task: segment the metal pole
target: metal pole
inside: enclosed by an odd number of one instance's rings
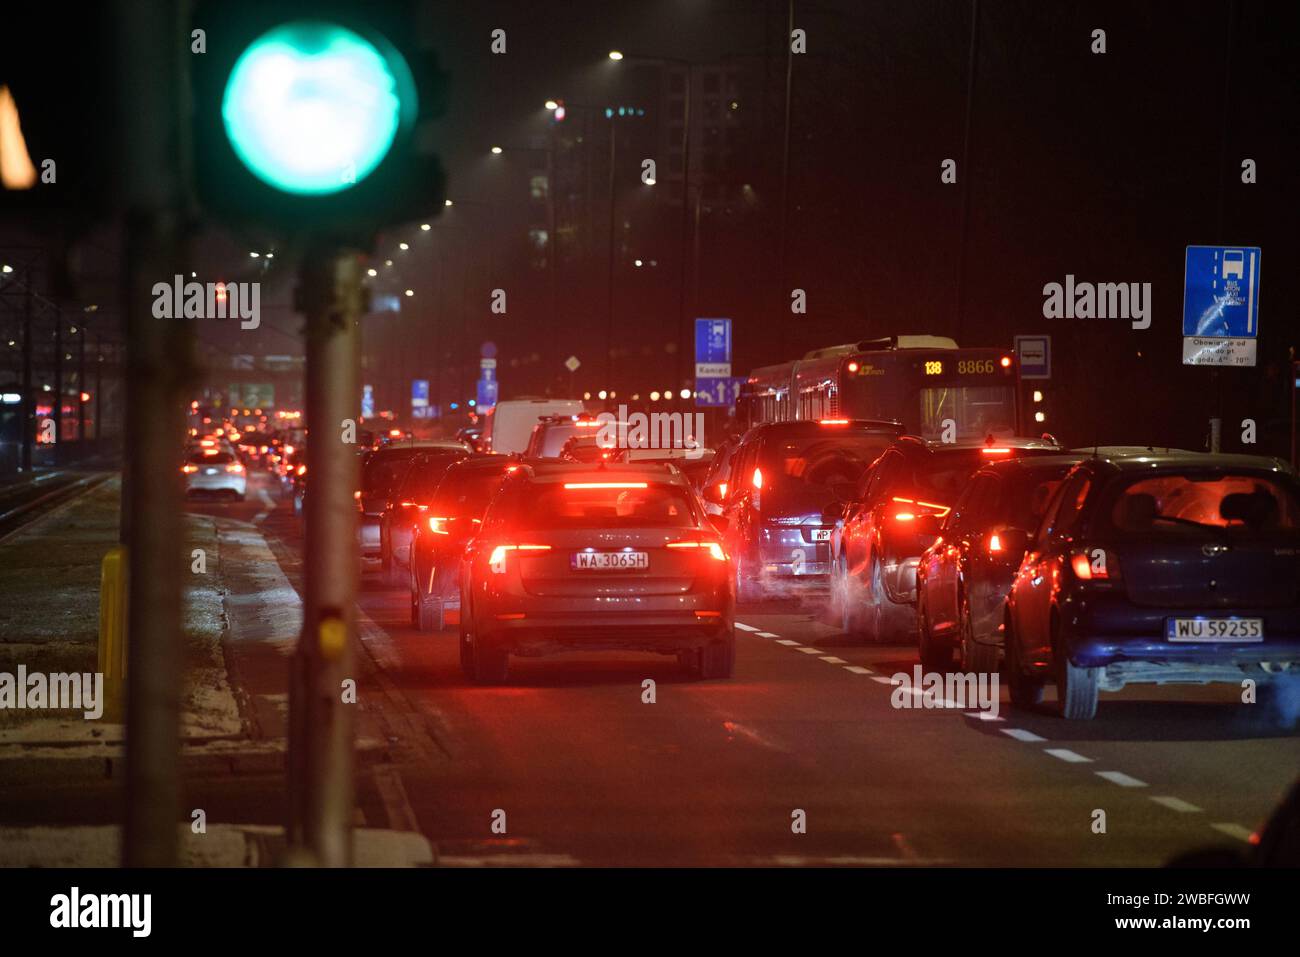
[[[956,300],[955,337],[959,345],[964,345],[965,284],[967,265],[967,250],[969,229],[971,182],[970,156],[978,52],[979,0],[972,0],[971,25],[961,166],[957,172],[962,185],[961,231],[959,243]]]
[[[35,410],[32,357],[33,320],[32,316],[33,284],[31,269],[27,271],[24,301],[22,367],[22,399],[20,409],[20,470],[28,472],[33,468],[33,451],[32,447]]]
[[[352,824],[354,804],[353,753],[355,695],[346,701],[349,681],[354,692],[355,598],[360,571],[356,542],[357,513],[354,492],[360,486],[353,431],[359,412],[358,326],[363,307],[363,256],[355,250],[317,247],[307,252],[300,276],[298,307],[306,318],[306,426],[312,439],[307,448],[311,493],[306,497],[305,594],[303,630],[293,657],[290,690],[290,845],[307,853],[309,862],[319,866],[348,866],[352,859]]]
[[[52,418],[54,430],[53,460],[56,465],[61,464],[63,459],[62,448],[62,413],[64,385],[63,380],[63,365],[64,357],[62,339],[62,325],[61,310],[56,307],[54,314],[54,383],[52,407]]]
[[[121,66],[118,128],[125,166],[126,246],[122,307],[129,346],[126,359],[127,422],[148,423],[127,445],[123,510],[129,562],[126,764],[123,863],[127,866],[173,866],[177,863],[180,816],[179,758],[182,628],[182,569],[189,569],[184,555],[183,488],[179,469],[186,423],[184,395],[194,381],[190,323],[152,317],[153,284],[185,270],[188,231],[179,210],[184,209],[182,175],[176,156],[184,154],[185,128],[181,91],[187,87],[184,62],[189,52],[172,40],[184,31],[184,9],[168,0],[118,0],[114,7],[115,40]]]
[[[555,145],[556,141],[554,128],[551,129],[551,145],[547,152],[547,190],[548,244],[547,250],[549,289],[551,320],[551,340],[556,350],[557,358],[562,358],[560,343],[560,327],[558,311],[558,288],[559,246],[555,197],[555,174],[556,168]],[[548,375],[545,385],[545,394],[550,396],[553,379]]]
[[[79,456],[84,459],[88,448],[86,440],[86,369],[85,365],[87,332],[83,326],[78,329],[78,362],[77,381],[78,403],[78,422],[77,433]]]
[[[94,432],[97,451],[102,451],[102,433],[103,429],[102,408],[102,365],[104,360],[101,337],[96,333],[95,340],[95,353],[96,357],[95,372],[95,389],[94,398],[95,404],[94,423]]]
[[[778,240],[778,262],[777,279],[780,284],[777,299],[778,303],[790,294],[787,269],[789,209],[789,169],[793,64],[792,34],[794,29],[794,0],[789,0],[786,34],[784,40],[786,59],[783,119],[781,174],[781,201]],[[787,333],[790,323],[782,320],[779,324],[779,354],[784,356],[786,352]]]
[[[616,227],[615,222],[615,176],[616,154],[616,126],[612,118],[609,118],[610,142],[608,196],[609,217],[608,248],[606,356],[605,373],[605,388],[610,388],[613,381],[613,340],[614,318],[615,250]]]
[[[686,62],[682,146],[682,202],[679,291],[679,325],[675,367],[676,374],[675,391],[679,389],[684,379],[683,370],[687,343],[691,341],[691,333],[688,309],[690,302],[687,292],[688,273],[687,264],[689,243],[688,234],[691,219],[689,190],[691,113],[693,78],[692,64]]]

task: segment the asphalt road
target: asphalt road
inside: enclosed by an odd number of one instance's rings
[[[819,600],[739,607],[736,676],[730,680],[689,682],[671,657],[610,653],[512,660],[508,686],[474,687],[460,674],[454,626],[439,634],[420,634],[410,625],[407,596],[367,574],[362,584],[363,704],[392,730],[394,761],[368,772],[359,792],[360,814],[374,824],[422,831],[448,864],[723,865],[820,864],[1154,866],[1193,848],[1242,842],[1280,799],[1300,768],[1300,737],[1271,725],[1257,708],[1239,704],[1235,687],[1132,688],[1102,696],[1097,719],[1081,723],[1011,709],[1004,689],[996,721],[968,709],[903,709],[892,706],[894,672],[911,672],[917,654],[907,645],[863,645],[830,625]],[[268,480],[254,475],[244,504],[193,506],[200,511],[256,523],[293,586],[300,588],[300,525],[287,502],[261,492]],[[655,681],[655,703],[643,702],[644,680]]]

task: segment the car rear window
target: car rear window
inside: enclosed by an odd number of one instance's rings
[[[1300,506],[1293,486],[1265,475],[1185,472],[1143,477],[1124,486],[1103,513],[1114,530],[1147,536],[1154,535],[1179,536],[1211,528],[1233,534],[1249,535],[1274,532],[1295,533],[1300,527]]]
[[[482,517],[503,479],[507,469],[504,465],[497,469],[478,469],[452,470],[439,483],[430,508],[435,514],[459,517]]]
[[[375,453],[366,459],[362,469],[361,483],[363,493],[369,495],[385,494],[392,490],[404,475],[411,461],[419,452],[415,449],[402,449]]]
[[[658,484],[633,479],[600,481],[576,479],[572,483],[558,482],[525,486],[517,504],[519,527],[531,529],[593,528],[688,528],[697,524],[686,489],[681,486]]]
[[[976,449],[932,454],[915,469],[915,480],[918,493],[946,503],[954,501],[966,484],[973,472],[983,464],[981,453]]]
[[[221,465],[228,464],[234,461],[234,456],[228,453],[213,450],[211,454],[202,451],[190,454],[188,461],[193,464]]]
[[[809,436],[789,437],[769,437],[764,441],[758,464],[763,473],[766,486],[770,475],[778,484],[793,485],[828,486],[844,483],[856,483],[866,468],[895,440],[891,435],[835,434],[828,431]]]

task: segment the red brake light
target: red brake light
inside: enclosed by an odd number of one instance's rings
[[[1070,558],[1070,567],[1076,578],[1082,581],[1117,581],[1120,577],[1119,566],[1115,554],[1101,548],[1094,547],[1072,550]]]
[[[184,473],[193,473],[198,471],[197,466],[187,464],[187,465],[182,466],[181,471]]]
[[[985,447],[981,449],[982,454],[998,456],[1011,454],[1013,450],[1011,448],[1003,447]]]
[[[242,464],[236,463],[226,465],[226,471],[232,473],[243,473],[244,471]]]
[[[297,473],[300,477],[305,474],[307,470],[307,464],[300,464],[297,468]]]
[[[568,490],[593,489],[644,489],[648,488],[648,483],[644,482],[589,482],[587,483],[565,483],[564,488]]]
[[[449,524],[450,518],[439,516],[432,516],[428,518],[428,524],[430,531],[436,534],[449,535]]]
[[[548,545],[522,544],[520,545],[501,545],[495,546],[489,557],[489,569],[496,574],[503,574],[506,569],[507,554],[518,551],[533,552],[548,552],[552,548]]]
[[[1005,355],[1001,357],[1000,362],[1002,368],[1010,368],[1012,361],[1011,357]]]
[[[752,477],[752,485],[757,490],[761,490],[763,483],[763,477],[760,468],[755,468]]]
[[[915,514],[908,512],[895,513],[894,519],[901,521],[910,521],[915,519]]]
[[[990,554],[996,554],[1001,553],[1004,549],[999,536],[996,532],[990,535],[988,543],[988,550]]]
[[[674,542],[666,544],[668,548],[683,549],[706,549],[710,557],[718,561],[726,561],[726,556],[720,544],[716,542],[706,541],[684,541],[682,542]]]
[[[728,482],[722,482],[718,485],[720,497],[726,498],[728,487]]]
[[[576,428],[589,428],[598,427],[602,424],[597,421],[583,420],[581,421],[577,421],[573,423]]]
[[[906,514],[905,520],[913,518],[918,514],[925,515],[933,515],[943,518],[950,512],[950,507],[935,503],[930,503],[903,497],[894,496],[892,500],[896,503],[914,507],[905,512],[899,513],[896,517],[901,518]]]
[[[824,426],[833,425],[849,425],[849,419],[824,419],[819,420],[819,424]]]

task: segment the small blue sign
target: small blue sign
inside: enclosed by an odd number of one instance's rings
[[[422,409],[428,407],[429,403],[429,380],[412,380],[411,405],[413,409]]]
[[[731,363],[731,320],[727,318],[697,318],[695,322],[695,363]]]
[[[493,407],[497,404],[499,388],[499,382],[494,378],[480,378],[477,382],[476,407],[481,411]]]
[[[729,377],[725,378],[697,378],[695,385],[695,404],[700,407],[733,407],[738,400],[743,384],[747,381],[745,377]]]
[[[1187,246],[1185,257],[1185,283],[1183,313],[1183,337],[1214,338],[1256,338],[1258,334],[1258,312],[1261,254],[1260,247]]]

